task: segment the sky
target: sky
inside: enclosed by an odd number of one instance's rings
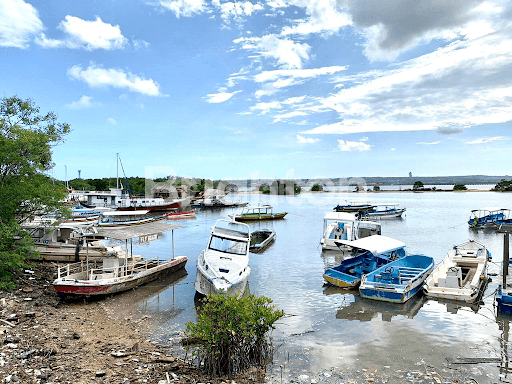
[[[42,112],[55,111],[59,121],[70,124],[72,131],[53,151],[54,169],[49,173],[58,179],[87,178],[116,177],[116,152],[127,176],[156,177],[172,175],[218,179],[343,177],[437,175],[510,175],[512,140],[512,2],[503,0],[389,0],[369,1],[347,0],[282,0],[254,1],[156,0],[46,1],[0,0],[0,97],[31,98]]]

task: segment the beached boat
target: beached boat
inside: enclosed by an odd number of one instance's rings
[[[353,257],[343,260],[340,265],[327,269],[323,275],[324,279],[330,284],[336,286],[346,288],[354,288],[358,286],[361,280],[362,275],[370,272],[392,261],[406,256],[405,245],[402,241],[379,235],[375,235],[354,241],[340,241],[352,249],[355,254]]]
[[[206,248],[201,251],[197,263],[197,267],[195,283],[195,288],[198,294],[205,295],[219,293],[237,296],[241,296],[245,290],[250,272],[249,261],[250,230],[247,224],[222,219],[218,219],[212,229],[208,243]]]
[[[134,238],[156,238],[156,233],[176,229],[180,227],[162,223],[152,223],[134,227],[127,227],[122,229],[98,228],[98,234],[113,239],[126,241],[126,258],[105,258],[99,263],[89,261],[71,264],[58,268],[58,278],[52,283],[58,295],[85,296],[95,296],[111,294],[128,290],[176,271],[185,267],[187,260],[185,256],[174,257],[174,245],[172,252],[172,259],[166,260],[160,260],[160,258],[146,260],[139,257],[135,257],[128,250],[128,240]]]
[[[336,242],[340,240],[347,240],[352,241],[374,235],[381,235],[381,223],[364,220],[359,220],[354,213],[342,212],[329,212],[324,216],[323,225],[323,235],[320,241],[323,250],[336,250],[343,249],[344,245],[338,242],[338,245]]]
[[[241,207],[246,206],[248,202],[234,201],[225,200],[226,194],[224,191],[215,189],[209,189],[204,192],[202,199],[195,200],[192,206],[196,207],[207,208],[220,208]]]
[[[333,211],[338,212],[354,212],[356,213],[361,212],[365,212],[370,211],[374,209],[375,205],[368,201],[364,200],[346,200],[346,204],[342,205],[340,204],[333,208]]]
[[[263,229],[261,230],[251,231],[250,252],[257,253],[261,253],[270,246],[275,239],[277,233],[273,230],[267,229]]]
[[[470,217],[468,221],[468,225],[472,228],[478,229],[483,228],[491,228],[495,226],[496,222],[505,218],[505,213],[506,209],[497,207],[487,207],[483,208],[477,209],[471,211]]]
[[[400,208],[398,203],[380,203],[375,205],[373,209],[363,212],[363,217],[368,217],[373,219],[375,218],[379,219],[398,218],[402,217],[402,215],[406,210],[406,208]]]
[[[137,225],[148,223],[155,221],[162,220],[166,218],[166,214],[158,215],[149,215],[149,210],[141,210],[137,211],[116,211],[106,212],[102,215],[102,219],[99,220],[98,225],[100,227],[117,227]]]
[[[241,212],[237,214],[229,215],[228,216],[233,219],[237,221],[247,221],[270,220],[283,219],[287,214],[287,212],[277,213],[273,213],[273,207],[267,204],[261,206],[251,207],[247,207],[243,208]]]
[[[359,289],[361,297],[377,300],[399,303],[404,303],[419,292],[420,292],[425,281],[428,276],[432,271],[434,266],[434,262],[433,258],[423,255],[408,255],[381,267],[368,274],[363,275]]]
[[[430,297],[448,299],[473,303],[479,296],[487,281],[487,268],[491,255],[485,246],[473,240],[470,240],[452,248],[441,262],[427,279],[423,288],[426,295]]]
[[[169,220],[179,219],[194,218],[197,211],[198,210],[188,210],[190,211],[176,212],[171,212],[166,215],[166,219]]]

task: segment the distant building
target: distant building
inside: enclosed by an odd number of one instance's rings
[[[412,172],[409,172],[409,178],[412,178]]]

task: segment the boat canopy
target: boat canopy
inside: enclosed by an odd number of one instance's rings
[[[216,236],[223,237],[243,241],[250,239],[250,229],[247,224],[241,223],[234,221],[230,221],[222,219],[218,219],[214,226],[212,228],[211,235]]]
[[[354,213],[344,212],[328,212],[324,217],[324,221],[328,220],[339,221],[352,222],[356,220],[356,217]]]
[[[151,223],[142,224],[138,225],[120,228],[105,228],[101,227],[95,228],[97,232],[96,234],[89,234],[85,236],[101,236],[106,237],[117,240],[126,240],[138,237],[152,234],[159,233],[181,228],[180,226],[158,222],[153,222]]]
[[[482,207],[482,208],[471,210],[472,214],[473,212],[484,211],[494,212],[497,211],[508,210],[507,208],[493,207]]]
[[[347,240],[343,240],[335,241],[336,245],[345,245],[350,247],[354,249],[358,249],[371,252],[374,255],[376,255],[393,250],[403,248],[405,247],[405,243],[401,241],[395,239],[380,235],[374,235],[352,241]]]

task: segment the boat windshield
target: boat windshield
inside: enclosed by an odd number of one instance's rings
[[[247,241],[239,241],[231,239],[224,238],[213,235],[210,240],[209,249],[226,253],[238,255],[247,255]]]

